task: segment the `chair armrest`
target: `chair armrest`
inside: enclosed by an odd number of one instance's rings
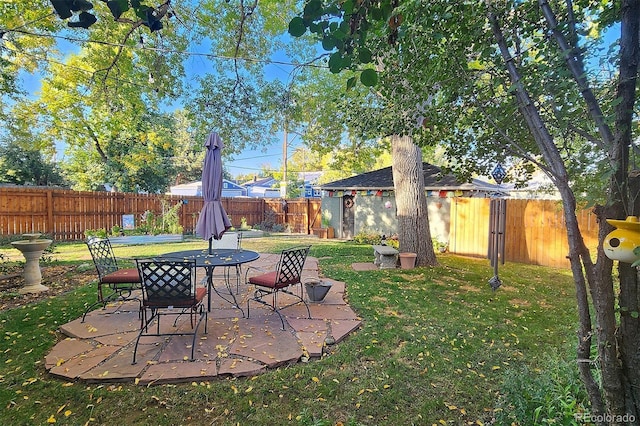
[[[245,269],[245,283],[248,283],[249,273],[251,271],[258,271],[258,275],[264,273],[271,272],[271,268],[267,268],[254,266],[247,266]]]

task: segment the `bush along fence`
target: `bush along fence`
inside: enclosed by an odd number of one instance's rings
[[[103,230],[110,232],[175,233],[193,234],[199,213],[203,205],[203,197],[148,194],[78,191],[51,188],[10,186],[0,188],[0,236],[9,238],[26,233],[39,232],[59,241],[84,239],[86,230]],[[320,199],[292,199],[285,202],[280,199],[236,198],[223,198],[222,203],[234,227],[248,226],[273,231],[288,231],[296,233],[309,234],[320,216]]]

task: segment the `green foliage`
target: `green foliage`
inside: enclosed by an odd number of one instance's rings
[[[93,237],[104,238],[108,238],[109,234],[106,229],[102,228],[98,229],[86,229],[84,233],[86,238]]]
[[[22,185],[63,186],[66,184],[59,167],[55,162],[49,161],[45,158],[42,151],[36,147],[30,146],[13,141],[5,143],[0,143],[0,183],[8,183]]]
[[[339,73],[344,70],[352,70],[360,74],[359,80],[364,86],[371,87],[376,86],[378,82],[378,72],[369,66],[373,64],[373,56],[371,51],[366,45],[372,34],[383,31],[387,25],[390,31],[388,42],[392,46],[397,40],[399,23],[402,18],[398,15],[392,16],[394,12],[394,2],[390,0],[385,0],[373,2],[355,2],[351,0],[326,3],[316,0],[306,2],[303,12],[289,21],[288,33],[294,37],[302,37],[308,30],[321,44],[324,50],[331,52],[328,62],[329,69],[333,73]],[[347,84],[349,89],[353,87],[356,80],[353,76]]]
[[[534,369],[529,366],[511,369],[506,375],[500,390],[500,395],[496,409],[496,424],[526,424],[535,425],[550,424],[579,425],[578,419],[581,414],[588,410],[589,404],[587,396],[574,363],[565,360],[570,356],[563,357],[556,353],[544,356],[539,362],[540,367]]]
[[[109,236],[132,235],[146,235],[144,234],[156,235],[165,233],[172,234],[182,234],[184,230],[180,223],[179,211],[183,204],[177,203],[171,207],[166,200],[162,199],[161,200],[163,214],[157,215],[152,211],[147,211],[143,214],[133,230],[124,230],[118,225],[113,225],[109,232],[105,229],[93,229],[85,230],[85,237],[96,236],[104,239]]]
[[[434,250],[438,252],[446,252],[448,248],[448,242],[444,241],[441,241],[435,238],[432,238],[432,242]]]
[[[358,244],[377,245],[384,243],[384,244],[392,247],[398,249],[399,247],[399,243],[398,236],[394,235],[388,236],[369,229],[363,229],[353,237],[353,241]]]
[[[11,265],[8,260],[8,256],[4,254],[0,253],[0,275],[2,275],[6,274],[10,271],[14,271],[14,267],[12,263]]]
[[[638,259],[631,264],[633,265],[631,266],[636,267],[640,266],[640,247],[635,247],[633,251],[634,254]]]
[[[181,203],[177,203],[173,206],[171,208],[166,200],[161,200],[162,204],[163,213],[161,217],[156,220],[156,228],[159,224],[159,232],[154,231],[154,233],[158,233],[183,234],[183,228],[180,224],[180,219],[179,212],[182,205]]]
[[[381,234],[372,230],[362,229],[353,237],[353,241],[358,244],[363,244],[376,245],[380,244],[382,236]]]
[[[255,229],[261,230],[269,232],[283,232],[286,228],[281,224],[277,223],[277,216],[274,211],[264,211],[263,220],[261,223],[255,225]]]
[[[168,12],[166,7],[159,10],[145,4],[139,0],[134,0],[130,1],[124,0],[105,0],[113,20],[125,19],[128,21],[139,21],[141,25],[147,26],[152,33],[163,28],[162,17]],[[85,0],[51,0],[52,6],[60,19],[66,20],[75,16],[75,20],[68,21],[67,25],[71,28],[80,28],[87,29],[97,22],[98,19],[95,14],[88,11],[93,9],[93,2]]]

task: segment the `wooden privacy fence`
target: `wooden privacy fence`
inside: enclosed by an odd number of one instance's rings
[[[85,238],[84,231],[88,229],[103,229],[110,230],[114,225],[122,226],[122,215],[133,215],[137,226],[143,215],[147,210],[158,216],[163,214],[163,204],[166,208],[180,204],[180,222],[186,234],[193,234],[203,202],[202,196],[151,195],[145,194],[77,191],[37,187],[10,187],[0,187],[0,236],[9,236],[35,232],[44,233],[56,240],[80,240]],[[234,227],[240,227],[243,217],[251,227],[265,222],[283,225],[289,228],[291,232],[309,234],[312,226],[320,211],[320,199],[301,199],[287,200],[286,209],[281,200],[273,199],[243,198],[223,198],[222,203]]]
[[[162,216],[163,205],[170,207],[180,203],[180,222],[186,234],[193,234],[203,202],[202,197],[78,191],[33,187],[0,187],[0,236],[10,236],[33,232],[42,232],[56,240],[82,240],[86,229],[110,229],[115,225],[122,226],[122,215],[134,215],[137,226],[144,212],[149,211]],[[505,260],[516,262],[566,268],[570,265],[566,257],[569,251],[561,205],[558,201],[513,199],[506,202]],[[321,204],[319,199],[301,199],[287,200],[286,207],[280,199],[234,198],[223,198],[222,203],[234,226],[239,228],[243,217],[250,226],[265,223],[285,225],[294,233],[310,234],[312,228],[320,228]],[[485,198],[455,198],[451,198],[449,249],[452,253],[471,256],[486,257],[488,253],[490,200]],[[588,248],[593,249],[597,246],[598,227],[595,216],[587,210],[577,211],[579,225]]]
[[[505,261],[565,268],[570,266],[567,257],[569,250],[562,207],[559,201],[547,200],[506,199]],[[490,200],[485,198],[453,198],[451,206],[449,250],[453,253],[472,256],[486,257],[488,252],[489,232]],[[588,210],[579,210],[577,213],[578,223],[586,245],[593,253],[598,243],[598,226],[595,215]]]

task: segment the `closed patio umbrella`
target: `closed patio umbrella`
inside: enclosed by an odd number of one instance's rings
[[[202,192],[204,200],[204,204],[198,219],[195,230],[197,235],[209,241],[209,252],[211,252],[212,244],[212,239],[219,240],[227,229],[231,228],[231,224],[223,207],[221,201],[221,195],[223,183],[223,170],[221,156],[221,151],[224,145],[222,140],[216,132],[211,132],[208,137],[205,146],[207,150],[204,161],[202,177]]]

